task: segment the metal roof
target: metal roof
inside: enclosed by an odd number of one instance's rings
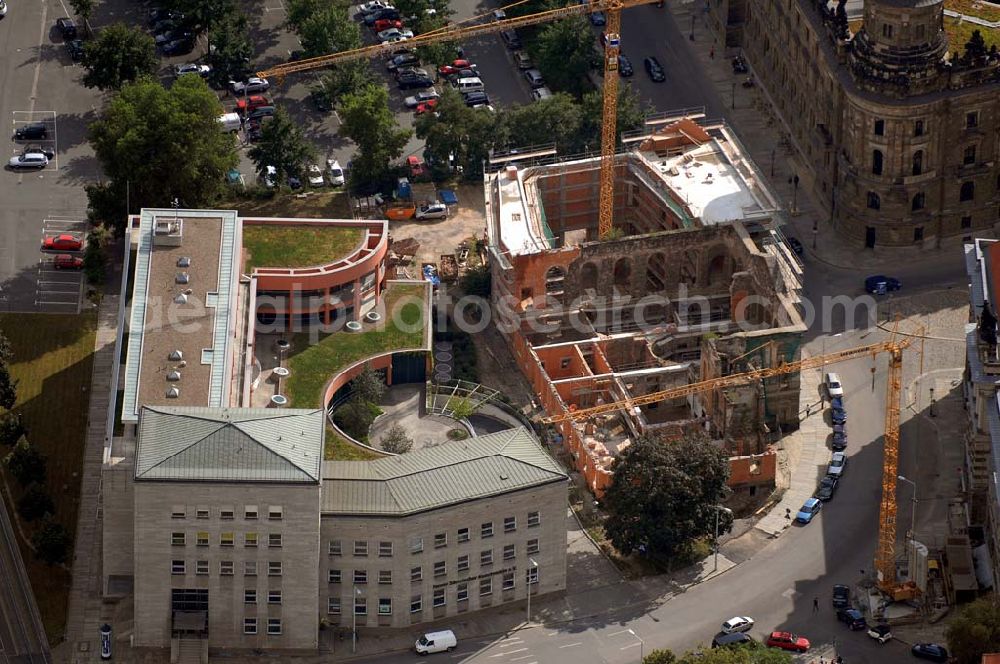
[[[323,464],[322,508],[323,513],[342,513],[397,516],[416,513],[470,500],[504,494],[513,491],[565,480],[567,475],[542,448],[527,429],[522,427],[509,430],[372,461],[328,461]]]
[[[145,406],[141,410],[136,458],[136,479],[218,481],[315,482],[320,480],[325,423],[323,410],[314,409],[214,408]]]

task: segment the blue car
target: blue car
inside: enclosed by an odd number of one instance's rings
[[[845,424],[847,420],[847,415],[845,410],[841,409],[833,408],[831,414],[832,424]]]
[[[897,291],[901,289],[901,283],[898,279],[881,275],[873,275],[865,278],[865,291],[871,294],[882,295],[888,292]]]
[[[843,410],[844,408],[843,402],[843,398],[839,396],[831,397],[830,404],[831,408]]]
[[[822,502],[818,499],[814,497],[806,500],[804,504],[800,509],[796,516],[796,522],[803,524],[808,524],[820,510],[822,506]]]

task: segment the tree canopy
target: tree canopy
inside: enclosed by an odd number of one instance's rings
[[[547,81],[548,86],[555,90],[568,92],[578,97],[592,88],[587,76],[589,72],[597,63],[597,58],[594,48],[594,35],[588,19],[583,16],[573,16],[547,25],[539,32],[532,55]]]
[[[644,437],[626,448],[613,464],[614,478],[604,497],[604,506],[608,513],[604,528],[613,545],[624,554],[643,552],[650,555],[669,557],[688,552],[695,539],[713,536],[717,513],[716,507],[727,492],[728,461],[724,453],[705,438],[689,436],[676,440],[666,441]],[[732,524],[732,516],[724,511],[719,515],[720,533],[728,531]]]
[[[32,543],[35,548],[37,557],[44,562],[50,565],[60,564],[66,561],[72,544],[70,536],[63,526],[54,522],[48,522],[32,535]]]
[[[511,147],[524,147],[554,142],[560,153],[571,154],[577,142],[582,121],[581,108],[569,94],[557,93],[550,97],[527,105],[515,106],[505,111],[504,118]]]
[[[29,444],[26,438],[22,437],[14,448],[5,459],[9,471],[21,486],[26,486],[37,483],[44,483],[46,478],[46,458],[34,447]]]
[[[254,163],[258,174],[263,175],[267,166],[275,167],[278,182],[282,182],[290,176],[298,176],[302,174],[309,161],[315,158],[315,151],[312,145],[306,140],[300,127],[294,123],[285,109],[279,106],[271,120],[263,124],[260,138],[249,151],[248,155]]]
[[[493,113],[483,109],[474,109],[467,106],[457,91],[449,87],[444,89],[435,110],[437,114],[427,113],[419,116],[416,122],[416,135],[426,141],[426,152],[435,164],[449,164],[449,156],[454,156],[454,165],[461,167],[468,177],[481,173],[483,161],[489,156],[490,149],[505,142],[500,140],[506,131]]]
[[[403,454],[409,451],[412,447],[414,441],[407,433],[405,428],[399,424],[393,424],[380,439],[380,446],[387,452],[398,454]]]
[[[794,658],[790,653],[780,650],[766,647],[759,643],[742,645],[738,647],[728,647],[705,649],[695,652],[689,652],[679,658],[675,656],[673,652],[665,649],[652,651],[643,658],[642,664],[792,664]]]
[[[992,602],[990,598],[986,597],[977,600],[963,607],[946,628],[945,635],[950,652],[956,664],[979,664],[983,654],[1000,652],[1000,608]]]
[[[350,383],[353,398],[360,401],[377,405],[381,402],[387,388],[381,373],[373,369],[370,365],[366,365],[363,369]]]
[[[250,61],[253,54],[253,48],[249,36],[248,20],[243,12],[232,12],[221,17],[216,21],[210,35],[211,45],[205,61],[213,67],[208,79],[221,88],[231,80],[244,80],[250,72]]]
[[[306,57],[315,57],[359,47],[362,42],[358,23],[349,19],[346,6],[330,5],[310,15],[302,21],[297,30]]]
[[[95,39],[85,44],[83,63],[86,70],[83,80],[85,86],[106,91],[120,89],[124,83],[133,81],[145,75],[154,75],[160,65],[153,38],[140,29],[131,27],[119,22],[102,29]]]
[[[399,127],[393,114],[388,105],[388,91],[380,85],[369,84],[357,92],[346,95],[342,98],[340,108],[341,125],[339,131],[341,135],[351,140],[357,145],[358,151],[352,162],[350,173],[352,188],[357,189],[369,189],[376,190],[387,183],[392,169],[391,162],[400,157],[405,146],[411,135],[410,131]]]

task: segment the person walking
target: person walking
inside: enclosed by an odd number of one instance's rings
[[[819,612],[819,599],[818,597],[814,597],[813,608],[813,613],[815,613]]]

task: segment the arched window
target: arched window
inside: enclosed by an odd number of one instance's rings
[[[872,155],[872,173],[876,175],[881,175],[883,171],[883,153],[879,150],[873,150]]]
[[[912,175],[919,175],[922,173],[923,151],[919,150],[913,154],[912,163]]]
[[[911,210],[914,211],[922,210],[925,206],[925,195],[923,192],[919,192],[913,196],[912,201]]]
[[[868,192],[867,197],[867,204],[868,208],[877,210],[880,209],[880,198],[878,194],[874,192]]]
[[[974,200],[975,192],[975,184],[971,181],[967,181],[962,183],[960,191],[960,201],[964,202]]]

